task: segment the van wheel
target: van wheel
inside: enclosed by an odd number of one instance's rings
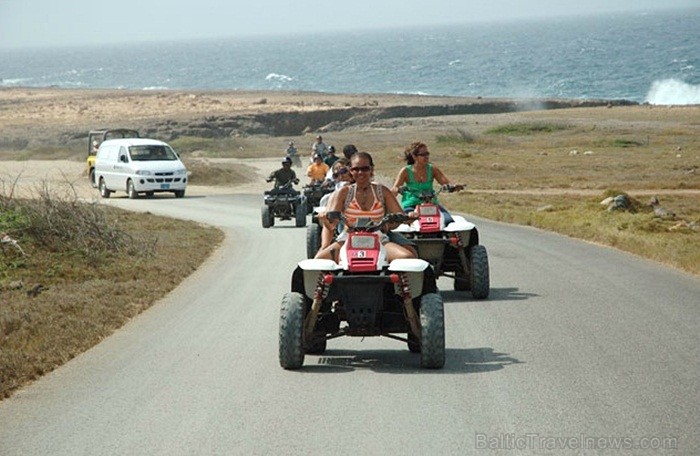
[[[100,194],[102,198],[109,198],[111,193],[107,188],[105,183],[104,178],[100,178],[99,184],[99,188]]]
[[[154,196],[154,192],[152,191],[148,191],[150,192],[146,192],[146,196],[149,198],[152,198]]]
[[[127,181],[127,193],[129,198],[132,199],[137,199],[139,196],[135,189],[134,185],[132,180],[131,179]]]
[[[183,198],[185,194],[185,190],[178,190],[173,192],[176,198]]]

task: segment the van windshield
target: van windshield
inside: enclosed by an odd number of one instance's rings
[[[170,147],[161,145],[140,145],[138,146],[133,146],[129,147],[129,150],[132,160],[137,161],[152,161],[159,160],[157,161],[170,160],[177,160],[178,158],[174,151]]]

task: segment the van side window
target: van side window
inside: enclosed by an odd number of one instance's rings
[[[124,146],[121,146],[119,150],[119,161],[121,162],[128,163],[128,159],[127,150]]]

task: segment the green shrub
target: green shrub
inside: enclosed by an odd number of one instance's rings
[[[486,134],[497,135],[526,135],[542,133],[551,133],[557,131],[564,130],[568,128],[567,126],[559,124],[539,123],[524,123],[522,124],[508,124],[492,128],[486,131]]]

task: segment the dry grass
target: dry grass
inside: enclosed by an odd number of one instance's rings
[[[173,289],[202,263],[223,238],[220,231],[190,222],[168,219],[148,214],[135,214],[101,206],[87,205],[71,200],[60,200],[44,195],[35,200],[17,200],[3,196],[0,229],[18,241],[26,256],[10,246],[4,246],[0,260],[0,380],[0,398],[8,396],[13,390],[64,363],[97,343]],[[82,238],[96,230],[102,233],[104,242],[93,237],[87,250]],[[146,223],[149,230],[141,229]]]
[[[637,212],[609,211],[599,203],[609,193],[601,192],[599,196],[563,195],[529,195],[497,194],[466,192],[444,198],[445,203],[454,210],[468,213],[495,220],[541,228],[577,238],[613,247],[681,269],[692,274],[700,275],[700,211],[697,195],[689,196],[677,195],[667,196],[664,200],[665,206],[673,209],[677,216],[674,220],[655,217],[650,207],[644,205],[648,198],[639,198],[641,209]],[[680,220],[694,221],[697,226],[693,229],[679,224]]]

